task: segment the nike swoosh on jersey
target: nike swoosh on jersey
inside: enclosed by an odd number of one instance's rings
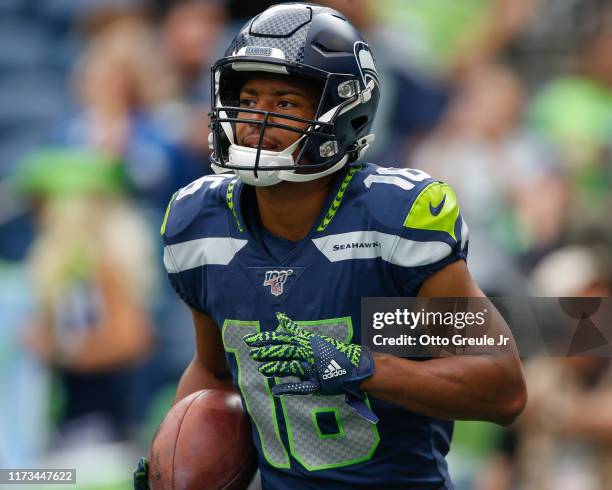
[[[429,205],[430,211],[433,216],[438,216],[443,208],[445,203],[446,198],[446,194],[444,194],[444,196],[440,202],[437,206],[433,207],[431,203],[431,201]]]

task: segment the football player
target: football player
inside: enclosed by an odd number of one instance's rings
[[[196,354],[180,380],[176,400],[200,389],[236,386],[251,419],[263,489],[453,489],[446,462],[454,419],[486,420],[504,424],[512,422],[524,407],[526,396],[520,361],[515,353],[503,356],[452,356],[415,360],[370,352],[361,342],[360,309],[361,297],[448,297],[483,296],[466,269],[468,231],[451,188],[418,170],[386,168],[359,162],[374,137],[370,132],[382,88],[371,50],[353,26],[338,11],[309,4],[276,4],[247,23],[212,70],[211,160],[218,175],[205,176],[175,193],[162,224],[165,266],[175,290],[192,310],[196,334]]]

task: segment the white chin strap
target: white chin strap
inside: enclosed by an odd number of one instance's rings
[[[229,164],[235,167],[244,167],[245,170],[234,168],[233,171],[244,183],[255,186],[270,186],[280,183],[281,181],[304,182],[315,180],[337,171],[345,165],[348,159],[348,155],[344,156],[339,162],[320,172],[299,174],[292,170],[274,170],[275,167],[285,167],[295,165],[293,154],[300,143],[305,137],[304,135],[284,150],[279,152],[261,149],[259,159],[259,163],[256,178],[254,170],[257,157],[257,149],[238,145],[231,142],[228,154]],[[226,173],[228,169],[213,164],[212,169],[217,173]]]
[[[273,170],[274,167],[281,167],[294,165],[293,152],[301,140],[301,138],[286,149],[280,152],[261,150],[256,178],[254,170],[258,149],[232,144],[229,149],[229,163],[236,167],[244,167],[244,169],[232,169],[241,179],[246,184],[263,187],[277,184],[282,181],[303,182],[315,180],[340,170],[347,163],[348,155],[344,156],[340,161],[328,168],[319,172],[299,174],[292,170]],[[217,173],[227,172],[228,169],[213,165],[213,170]]]
[[[282,181],[299,182],[312,181],[331,174],[339,170],[348,162],[349,154],[345,155],[340,161],[328,168],[319,172],[307,173],[297,173],[293,170],[274,170],[275,167],[286,167],[295,165],[293,154],[298,145],[307,136],[304,135],[291,145],[282,151],[278,152],[262,149],[260,152],[258,168],[256,178],[254,170],[257,157],[257,149],[238,145],[234,141],[234,136],[231,123],[222,121],[221,125],[230,142],[228,154],[229,163],[235,167],[244,167],[244,170],[234,168],[233,172],[246,184],[263,187],[277,184]],[[341,104],[335,107],[320,117],[317,121],[324,122],[329,122],[338,110],[342,114],[351,110],[356,106],[369,100],[375,84],[371,80],[365,89],[353,103],[341,109]],[[359,159],[363,156],[370,143],[374,140],[374,134],[363,137],[359,150]],[[225,173],[232,170],[212,164],[212,168],[215,173]],[[218,114],[223,118],[227,118],[226,112],[222,111]],[[219,98],[216,103],[221,106]],[[307,164],[304,168],[308,168]]]

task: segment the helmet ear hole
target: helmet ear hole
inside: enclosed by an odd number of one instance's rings
[[[363,115],[358,117],[351,120],[350,123],[354,131],[357,132],[363,128],[368,123],[369,119],[367,115]]]

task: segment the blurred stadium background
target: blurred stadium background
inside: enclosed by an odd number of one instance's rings
[[[77,467],[80,489],[130,489],[131,470],[170,405],[178,378],[193,353],[191,318],[164,278],[158,230],[168,201],[175,190],[208,171],[209,68],[244,21],[274,2],[247,0],[0,0],[0,467]],[[385,166],[416,166],[455,186],[471,235],[469,266],[480,285],[489,295],[610,296],[612,218],[612,4],[605,0],[330,0],[321,2],[344,12],[369,40],[382,74],[383,92],[375,129],[378,138],[367,159]],[[612,488],[612,379],[607,358],[580,362],[552,358],[527,361],[531,401],[522,419],[509,430],[482,423],[458,423],[449,460],[458,490],[604,490]]]

